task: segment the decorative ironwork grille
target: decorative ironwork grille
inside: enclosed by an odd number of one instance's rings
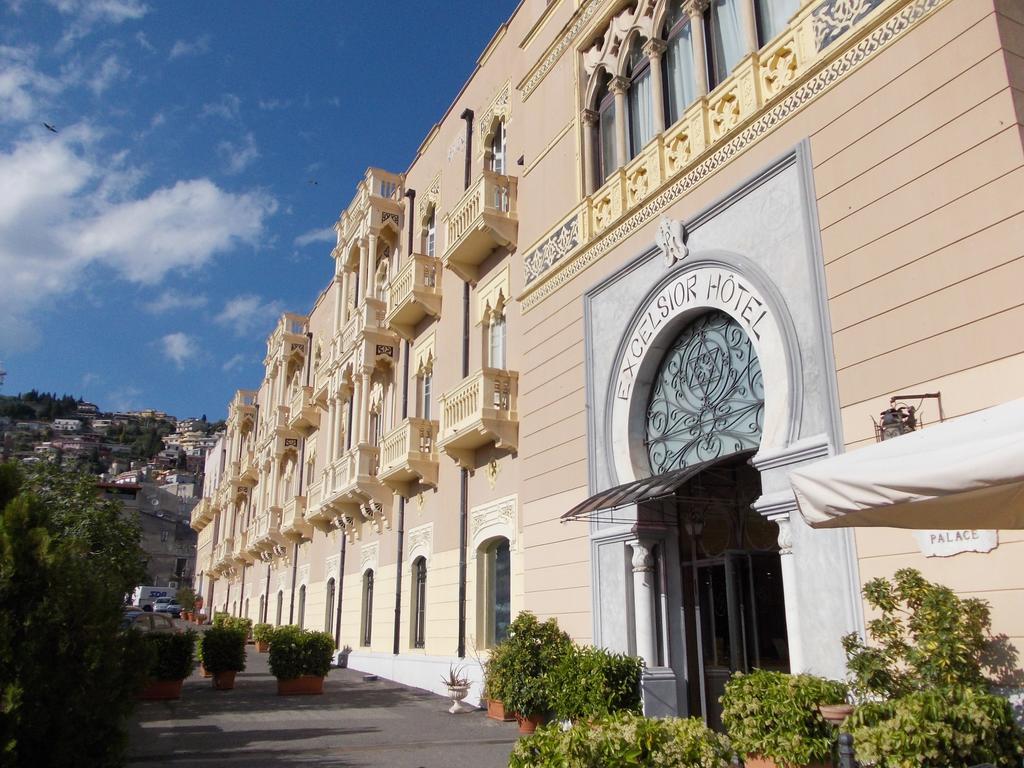
[[[657,474],[759,446],[763,426],[764,392],[760,364],[750,339],[738,324],[725,313],[714,311],[702,316],[685,328],[666,355],[658,371],[647,411],[645,443],[652,473]]]

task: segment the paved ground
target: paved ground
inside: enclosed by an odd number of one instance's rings
[[[489,721],[482,711],[459,715],[447,714],[448,699],[386,681],[364,682],[361,673],[350,670],[331,670],[322,696],[276,696],[276,679],[268,673],[267,656],[248,646],[247,670],[237,676],[234,691],[213,691],[210,680],[196,675],[185,681],[181,700],[170,702],[140,702],[130,729],[129,766],[257,766],[263,767],[308,765],[339,767],[444,768],[455,765],[503,768],[517,736],[516,724]]]

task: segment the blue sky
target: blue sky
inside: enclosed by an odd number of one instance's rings
[[[78,394],[108,410],[153,407],[181,416],[222,417],[233,390],[259,384],[266,338],[281,310],[306,312],[332,273],[333,224],[370,164],[401,173],[467,78],[481,50],[517,4],[511,0],[444,3],[389,3],[141,0],[0,0],[0,364],[8,372],[3,395],[33,388]]]

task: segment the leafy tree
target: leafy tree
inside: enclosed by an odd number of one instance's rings
[[[44,462],[27,467],[0,464],[0,764],[15,766],[119,766],[126,741],[124,723],[131,709],[140,671],[146,669],[141,642],[135,634],[119,632],[124,597],[142,578],[138,525],[121,515],[119,504],[99,498],[92,477]]]

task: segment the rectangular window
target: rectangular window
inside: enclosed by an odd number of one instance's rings
[[[609,98],[602,104],[599,112],[600,168],[602,182],[608,178],[617,166],[616,160],[615,109],[614,99]]]
[[[628,94],[629,112],[630,158],[635,157],[653,136],[653,113],[650,74],[650,67],[646,67],[637,74],[632,81]]]
[[[708,15],[710,31],[708,38],[711,43],[711,51],[712,87],[723,81],[743,57],[744,49],[740,3],[749,0],[712,0]]]
[[[434,211],[432,210],[428,221],[426,233],[426,255],[431,257],[435,256],[436,238],[436,228]]]
[[[506,327],[504,318],[499,316],[492,323],[489,328],[489,367],[497,369],[506,369],[506,344]]]
[[[758,27],[759,45],[763,46],[782,32],[786,27],[789,21],[797,11],[799,6],[799,0],[756,0],[755,5]]]
[[[431,420],[431,402],[432,374],[428,372],[420,376],[421,398],[421,418],[427,420]]]
[[[685,110],[696,98],[690,22],[684,22],[673,34],[669,41],[664,60],[666,85],[665,90],[667,124],[671,125],[680,119]]]

